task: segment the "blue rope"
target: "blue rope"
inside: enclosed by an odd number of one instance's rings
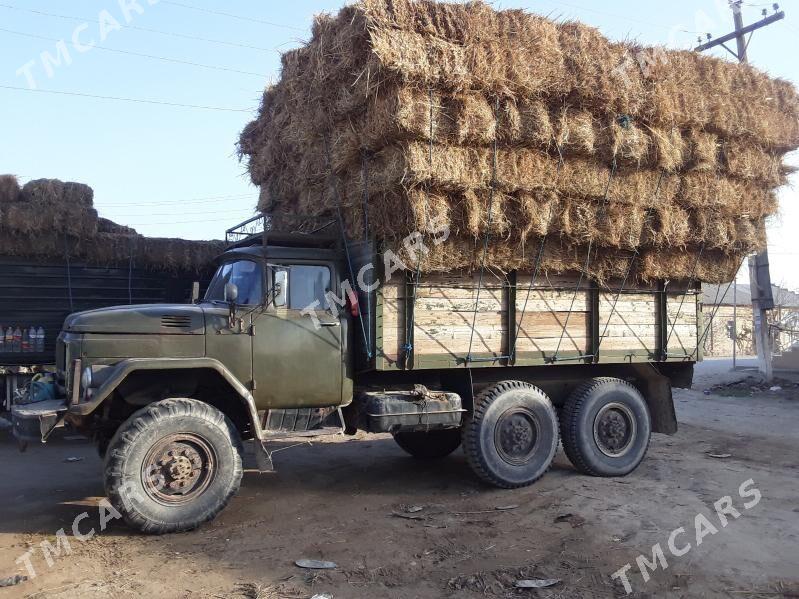
[[[341,209],[341,198],[335,182],[330,155],[329,144],[329,139],[325,136],[324,141],[330,177],[330,183],[333,190],[336,203],[336,210],[342,238],[344,244],[345,254],[351,281],[357,282],[352,262]],[[367,349],[368,358],[372,358],[362,312],[359,308],[358,312],[360,325],[364,340],[364,344]]]

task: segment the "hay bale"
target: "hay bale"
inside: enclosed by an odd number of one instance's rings
[[[106,233],[118,235],[137,235],[136,230],[130,227],[120,225],[106,218],[98,218],[98,222],[97,233]]]
[[[789,83],[772,79],[753,68],[693,53],[610,42],[596,30],[577,23],[558,23],[519,11],[496,11],[483,2],[453,4],[423,0],[362,0],[334,15],[317,17],[309,44],[283,55],[281,81],[265,91],[257,119],[243,130],[238,147],[254,182],[261,187],[259,208],[330,219],[340,207],[350,236],[363,236],[362,202],[367,196],[371,234],[397,250],[404,235],[428,228],[432,220],[450,225],[451,242],[423,265],[432,270],[476,267],[475,241],[490,236],[490,267],[507,270],[523,264],[527,249],[544,235],[557,236],[560,246],[547,252],[547,269],[581,269],[589,245],[600,250],[590,276],[603,280],[623,272],[633,249],[647,256],[634,273],[638,278],[678,278],[686,275],[681,254],[692,256],[705,249],[701,272],[715,279],[725,276],[734,261],[764,239],[762,221],[776,210],[775,189],[785,182],[784,152],[799,146],[799,96]]]
[[[0,205],[15,202],[18,200],[20,192],[20,187],[16,175],[0,175]]]

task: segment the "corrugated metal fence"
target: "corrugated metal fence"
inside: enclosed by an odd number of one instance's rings
[[[0,355],[0,366],[53,364],[55,340],[67,315],[73,312],[117,305],[152,303],[184,303],[190,299],[192,281],[199,279],[207,283],[208,272],[203,277],[185,273],[171,274],[135,269],[88,266],[78,263],[42,263],[21,259],[0,258],[0,323],[4,335],[8,328],[25,330],[34,327],[43,327],[45,334],[44,351],[14,352],[5,347]]]

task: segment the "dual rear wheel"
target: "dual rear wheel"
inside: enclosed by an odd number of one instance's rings
[[[516,381],[501,382],[476,397],[473,413],[458,435],[455,430],[435,431],[427,433],[399,433],[394,436],[397,443],[410,454],[420,458],[440,458],[450,454],[462,443],[468,463],[477,476],[488,483],[501,488],[516,488],[532,484],[544,475],[551,466],[560,438],[567,456],[578,471],[593,476],[623,476],[633,471],[644,457],[648,448],[651,430],[650,416],[645,400],[635,387],[624,381],[612,378],[594,378],[579,386],[569,397],[558,415],[550,400],[542,390],[526,382]]]

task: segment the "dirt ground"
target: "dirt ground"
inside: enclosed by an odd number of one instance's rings
[[[138,536],[114,520],[101,533],[99,504],[103,493],[99,458],[87,442],[61,438],[20,455],[7,430],[0,433],[0,579],[27,572],[19,558],[28,551],[36,576],[9,588],[0,588],[0,597],[57,598],[114,596],[309,598],[319,593],[336,598],[487,597],[799,597],[799,388],[786,386],[782,391],[752,390],[748,384],[703,393],[717,383],[746,378],[746,373],[730,373],[727,362],[709,361],[700,366],[696,389],[675,394],[681,430],[673,437],[654,435],[648,457],[635,473],[624,479],[594,479],[577,474],[561,452],[549,474],[532,487],[507,492],[486,487],[473,478],[460,451],[439,463],[420,463],[405,455],[389,437],[333,438],[286,449],[275,456],[278,472],[268,475],[246,472],[240,493],[216,521],[192,533],[159,537]],[[78,525],[84,535],[94,526],[98,534],[85,542],[69,536],[70,549],[47,561],[40,546],[64,526],[70,535],[74,519],[85,511],[88,515]],[[659,567],[645,583],[635,560],[642,553],[650,560],[655,542],[663,547],[668,568]],[[722,526],[713,504],[727,495],[741,515]],[[300,557],[335,561],[336,569],[310,572],[293,565]],[[539,590],[513,588],[517,579],[561,579],[555,586]],[[703,513],[718,531],[695,540],[696,515]],[[666,549],[671,532],[683,526],[675,546],[691,545],[691,550],[676,558]],[[753,495],[741,497],[738,488],[750,478],[763,498],[748,510]],[[630,596],[611,575],[629,562]]]

